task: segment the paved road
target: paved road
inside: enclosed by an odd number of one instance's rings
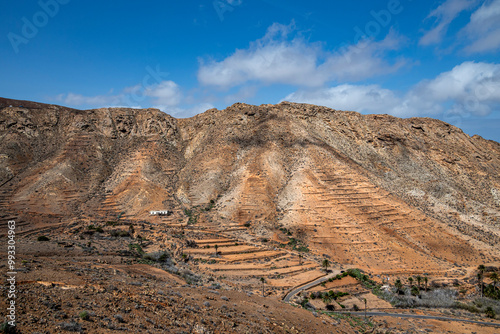
[[[287,294],[283,300],[288,303],[289,301],[290,303],[291,298],[300,292],[304,290],[306,290],[317,285],[318,285],[332,277],[337,276],[335,275],[340,274],[340,270],[336,270],[331,273],[325,276],[319,278],[311,282],[304,285],[298,287],[294,289]]]
[[[411,318],[430,319],[434,320],[447,321],[464,322],[477,324],[482,325],[498,327],[500,328],[500,323],[484,322],[465,319],[453,318],[438,316],[429,316],[425,315],[407,314],[394,313],[376,312],[367,312],[366,315],[369,316],[384,316],[404,318]],[[336,313],[346,313],[357,314],[361,316],[364,315],[364,312],[361,311],[357,312],[333,312]]]

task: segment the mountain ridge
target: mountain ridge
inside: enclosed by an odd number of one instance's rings
[[[35,222],[66,221],[70,220],[103,221],[120,215],[136,221],[148,219],[150,210],[170,209],[175,212],[173,219],[184,220],[183,210],[207,205],[213,200],[214,208],[204,221],[230,221],[241,226],[250,222],[254,235],[279,240],[279,227],[302,231],[302,240],[319,253],[345,251],[353,227],[362,244],[382,243],[384,247],[362,247],[372,251],[390,252],[391,237],[403,241],[408,249],[420,249],[419,254],[436,253],[439,247],[431,246],[423,238],[410,235],[397,235],[406,225],[396,217],[411,217],[409,227],[431,221],[428,233],[434,228],[445,231],[478,252],[478,257],[488,250],[490,260],[497,257],[500,234],[498,227],[500,187],[500,144],[476,136],[470,137],[458,128],[441,121],[428,118],[403,119],[388,115],[364,115],[351,111],[340,111],[318,106],[286,102],[258,106],[236,103],[223,110],[212,109],[190,118],[176,119],[157,109],[104,108],[80,110],[26,101],[0,99],[0,133],[4,140],[1,145],[0,178],[3,208],[11,216],[19,216],[21,220]],[[332,235],[333,244],[317,243],[318,228],[305,227],[312,220],[330,236],[333,226],[348,226],[331,223],[332,217],[341,222],[358,222],[342,236]],[[375,260],[359,259],[354,263],[367,266]],[[373,230],[361,226],[366,223],[377,227]],[[338,257],[339,262],[346,261],[346,256]]]

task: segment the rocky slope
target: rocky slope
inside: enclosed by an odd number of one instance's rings
[[[195,332],[199,333],[286,332],[350,333],[369,329],[364,322],[315,314],[279,302],[288,290],[325,274],[320,265],[326,257],[335,274],[353,266],[362,269],[380,284],[385,276],[407,279],[408,275],[427,275],[431,286],[461,285],[461,291],[475,291],[477,264],[485,264],[492,272],[500,266],[500,144],[477,136],[470,137],[457,128],[438,120],[418,118],[401,119],[386,115],[367,115],[304,104],[286,103],[256,106],[236,104],[224,110],[212,109],[189,119],[176,119],[156,109],[105,108],[92,110],[77,110],[54,105],[0,98],[0,240],[5,240],[8,220],[16,220],[18,284],[20,298],[19,323],[25,332],[46,331],[108,332],[119,328],[133,332]],[[372,309],[385,304],[369,291],[354,284],[342,302],[359,308],[367,298]],[[402,333],[420,332],[421,323],[409,323],[400,328]],[[172,210],[169,216],[151,216],[150,210]],[[391,327],[386,320],[377,320],[380,333]],[[429,323],[435,332],[455,331],[449,324],[440,329]],[[89,309],[89,320],[78,316]],[[0,306],[5,309],[6,298],[1,299]],[[265,297],[258,296],[265,284]],[[6,259],[6,248],[0,254]]]
[[[35,222],[55,223],[78,219],[102,221],[118,216],[136,220],[148,218],[150,210],[169,209],[182,216],[183,209],[215,203],[208,219],[229,221],[247,226],[255,236],[283,239],[279,229],[289,229],[314,252],[330,254],[335,261],[389,270],[395,264],[425,263],[426,268],[437,270],[452,263],[471,263],[479,260],[492,261],[498,257],[500,234],[498,226],[500,198],[500,144],[476,136],[470,137],[457,128],[438,120],[421,118],[401,119],[386,115],[365,115],[310,105],[289,103],[256,106],[236,104],[224,110],[213,109],[189,119],[176,119],[156,109],[139,110],[118,108],[107,108],[85,111],[31,102],[1,99],[0,130],[0,192],[3,220],[12,217],[27,224]]]

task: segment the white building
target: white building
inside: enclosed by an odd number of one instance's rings
[[[171,212],[167,210],[163,211],[150,211],[150,215],[159,215],[157,216],[169,215]]]

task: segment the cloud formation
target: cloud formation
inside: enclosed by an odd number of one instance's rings
[[[470,21],[461,32],[464,35],[472,42],[464,49],[468,53],[478,53],[494,51],[500,49],[500,0],[494,0],[492,1],[488,1],[482,4],[470,17]]]
[[[107,106],[110,107],[126,107],[137,108],[147,100],[152,99],[154,104],[159,104],[165,106],[176,106],[181,102],[182,96],[180,89],[176,83],[172,81],[161,81],[160,83],[147,86],[139,84],[135,86],[125,88],[119,94],[112,94],[92,96],[85,96],[81,94],[70,93],[66,94],[61,94],[56,97],[56,100],[72,106],[99,107]]]
[[[114,107],[143,108],[143,105],[152,105],[157,108],[172,115],[177,115],[181,117],[188,117],[205,111],[213,107],[213,105],[205,102],[195,103],[189,103],[193,102],[191,97],[184,97],[181,89],[174,81],[161,81],[160,83],[146,86],[139,84],[135,86],[125,88],[119,94],[113,94],[93,96],[87,96],[71,93],[58,95],[55,100],[74,107],[81,106],[85,108],[102,107]]]
[[[421,116],[434,116],[444,112],[463,115],[470,114],[481,116],[489,114],[494,107],[500,105],[500,96],[496,92],[500,91],[500,64],[496,64],[469,62],[464,62],[451,70],[440,74],[434,79],[421,81],[405,94],[383,88],[378,85],[340,85],[328,88],[323,88],[316,90],[300,90],[287,96],[284,100],[322,105],[337,109],[352,110],[367,113],[386,113],[402,117]]]
[[[252,82],[267,84],[290,84],[298,86],[310,87],[321,86],[327,82],[337,80],[356,81],[396,71],[407,63],[405,59],[400,58],[392,62],[387,61],[385,56],[389,52],[398,50],[404,42],[403,38],[391,31],[384,40],[378,41],[363,39],[355,45],[349,45],[333,52],[324,50],[320,43],[309,43],[299,36],[289,37],[295,30],[293,23],[287,26],[275,23],[268,30],[264,37],[251,43],[247,49],[237,50],[231,55],[220,61],[200,61],[200,67],[198,73],[198,80],[202,85],[229,88]]]
[[[447,0],[435,9],[428,15],[427,19],[435,18],[435,23],[433,28],[426,32],[419,42],[420,45],[429,46],[427,45],[439,44],[447,33],[450,23],[461,13],[472,8],[479,1],[475,0]]]

